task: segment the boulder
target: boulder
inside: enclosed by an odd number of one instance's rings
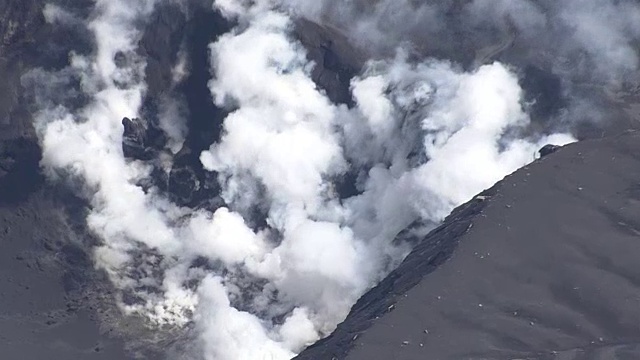
[[[541,158],[553,153],[558,150],[561,146],[558,145],[548,144],[544,146],[538,151],[538,152]]]
[[[166,136],[162,131],[143,119],[137,118],[130,119],[126,117],[122,119],[123,131],[122,147],[125,158],[146,161],[153,160],[164,147],[166,143]]]

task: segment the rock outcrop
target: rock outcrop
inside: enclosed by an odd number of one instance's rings
[[[538,151],[538,153],[540,157],[544,157],[553,153],[562,147],[559,147],[561,146],[550,144],[548,144],[544,146]]]
[[[123,129],[124,127],[122,145],[124,158],[147,161],[156,158],[166,145],[166,137],[163,131],[157,128],[143,119],[138,118],[130,119],[125,117],[122,121]]]

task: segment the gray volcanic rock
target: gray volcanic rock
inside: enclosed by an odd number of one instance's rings
[[[325,90],[329,98],[336,103],[352,104],[350,88],[350,80],[360,73],[366,59],[363,53],[347,40],[345,35],[338,30],[327,26],[323,26],[305,19],[299,19],[295,25],[295,34],[299,41],[305,46],[310,60],[314,61],[315,65],[312,74],[312,78],[319,87]]]
[[[162,131],[143,119],[137,118],[131,119],[124,117],[122,123],[124,128],[122,145],[123,149],[123,153],[126,158],[141,160],[150,160],[156,158],[158,154],[164,147],[166,143],[166,137]]]
[[[0,350],[3,359],[12,360],[122,359],[127,358],[123,342],[116,337],[118,331],[108,322],[119,317],[118,310],[113,307],[108,282],[93,270],[85,234],[74,229],[62,201],[69,203],[72,197],[69,193],[61,199],[51,195],[53,190],[39,185],[37,190],[30,194],[22,194],[23,199],[16,203],[0,202],[0,245],[2,249],[0,257]]]
[[[640,132],[628,132],[623,135],[569,145],[514,173],[489,190],[454,211],[440,227],[429,234],[394,272],[359,300],[346,319],[333,334],[303,352],[297,359],[331,360],[384,359],[631,359],[640,357],[640,274],[636,265],[640,252],[640,199],[638,189],[640,178]]]
[[[560,146],[551,144],[546,144],[548,145],[543,146],[538,152],[541,158],[542,157],[546,156],[556,151],[561,148]]]
[[[144,333],[137,325],[124,324],[124,320],[114,303],[111,286],[104,274],[95,270],[91,256],[97,241],[85,228],[86,204],[66,188],[46,182],[40,168],[41,152],[32,122],[30,89],[23,86],[21,77],[35,67],[53,68],[65,65],[69,49],[88,44],[81,35],[51,27],[43,18],[44,1],[0,0],[0,76],[3,80],[0,84],[0,249],[0,358],[8,360],[128,359],[137,351],[142,356],[159,358],[150,351],[139,349],[136,343],[124,344],[125,332],[139,336]],[[89,1],[75,1],[73,6],[80,11]]]

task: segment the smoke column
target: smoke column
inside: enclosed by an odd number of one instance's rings
[[[307,346],[329,334],[346,316],[356,300],[394,268],[410,251],[410,244],[394,241],[400,232],[417,223],[422,234],[437,225],[452,209],[534,159],[533,154],[546,143],[565,144],[576,140],[566,131],[533,132],[517,69],[498,60],[468,65],[453,50],[434,45],[434,49],[419,49],[424,35],[445,36],[449,30],[441,15],[446,5],[416,5],[413,1],[379,1],[363,10],[360,3],[217,0],[212,4],[236,27],[210,44],[211,101],[225,111],[221,136],[199,155],[203,167],[217,178],[224,205],[215,209],[192,208],[174,203],[159,187],[147,185],[157,163],[161,161],[164,172],[182,146],[188,126],[179,101],[165,98],[159,122],[170,142],[154,162],[127,159],[122,152],[122,117],[140,117],[146,95],[145,59],[138,50],[143,25],[163,0],[97,0],[88,21],[51,4],[44,9],[47,21],[65,26],[82,23],[94,35],[95,48],[90,54],[71,53],[68,67],[54,73],[36,69],[24,81],[69,87],[66,79],[78,79],[78,92],[85,101],[73,103],[56,91],[42,90],[35,95],[39,107],[35,122],[43,150],[42,166],[51,179],[73,184],[91,204],[87,226],[102,242],[94,251],[95,266],[106,272],[118,291],[117,300],[126,315],[138,315],[153,329],[174,328],[189,332],[193,359],[289,359]],[[499,1],[493,10],[485,1],[472,1],[461,11],[466,27],[483,26],[488,21],[501,29],[515,29],[526,38],[551,25],[552,31],[571,25],[573,30],[559,51],[569,56],[573,48],[587,51],[587,60],[596,64],[596,80],[614,88],[622,86],[623,75],[638,67],[627,33],[635,37],[637,6],[629,2],[588,1],[587,7],[570,0],[559,4]],[[336,104],[312,80],[313,63],[296,37],[294,21],[300,15],[345,30],[356,44],[371,44],[371,59],[350,83],[353,105]],[[175,65],[173,82],[180,82],[188,70],[184,57]],[[452,50],[450,59],[420,55],[433,50],[434,53]],[[568,120],[577,115],[578,100],[568,107]],[[351,180],[354,192],[340,191],[340,184]],[[608,31],[613,44],[592,35]],[[580,68],[564,73],[568,79],[586,70]],[[601,10],[608,16],[582,21]],[[625,13],[623,22],[612,25],[616,15]],[[382,28],[382,19],[390,19],[390,30]],[[409,42],[396,46],[401,37]]]

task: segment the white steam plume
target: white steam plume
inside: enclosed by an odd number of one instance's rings
[[[49,105],[38,114],[37,124],[43,148],[43,165],[51,176],[81,179],[92,208],[87,224],[104,242],[95,252],[96,264],[105,270],[121,293],[123,310],[144,315],[154,324],[178,327],[194,321],[198,336],[195,358],[217,359],[288,359],[335,328],[358,298],[406,256],[407,246],[392,242],[398,233],[416,220],[432,227],[458,205],[531,160],[536,149],[549,142],[563,144],[574,140],[564,133],[525,139],[517,136],[528,124],[517,76],[506,66],[497,62],[466,72],[447,62],[430,59],[414,62],[400,49],[394,57],[368,63],[366,71],[350,83],[356,106],[335,105],[310,78],[312,67],[301,44],[293,39],[291,17],[269,1],[218,0],[214,5],[240,25],[211,45],[213,78],[209,86],[216,105],[229,109],[221,139],[199,157],[206,169],[217,172],[226,206],[213,211],[178,207],[155,188],[145,189],[136,184],[149,177],[152,165],[123,158],[121,118],[138,116],[145,94],[144,61],[135,51],[141,34],[138,27],[152,12],[156,1],[99,0],[89,25],[98,46],[94,55],[72,57],[71,64],[63,73],[82,74],[82,90],[91,100],[79,110]],[[344,196],[336,190],[340,181],[355,174],[357,195]],[[263,226],[250,226],[255,208],[266,209]],[[166,123],[167,131],[179,144],[185,130]],[[131,295],[138,301],[124,301]]]
[[[304,49],[291,38],[291,22],[284,14],[271,10],[266,2],[248,5],[240,2],[218,1],[221,11],[245,25],[211,45],[215,77],[210,88],[217,105],[229,107],[232,111],[225,121],[223,138],[200,156],[205,168],[219,172],[225,199],[230,206],[241,211],[267,202],[267,231],[275,231],[279,238],[274,247],[258,264],[248,264],[247,270],[273,284],[281,299],[304,311],[303,324],[312,324],[319,335],[326,334],[344,317],[355,300],[405,254],[390,244],[395,236],[418,217],[434,225],[454,207],[532,159],[534,151],[549,141],[571,142],[571,136],[556,135],[533,142],[506,138],[506,131],[525,127],[528,119],[521,106],[521,91],[516,77],[500,64],[484,66],[472,73],[464,73],[445,63],[433,61],[412,65],[401,54],[392,62],[372,63],[368,73],[352,83],[357,106],[353,109],[331,104],[310,79],[310,68]],[[361,194],[341,201],[332,189],[334,180],[345,175],[347,163],[359,165]],[[413,165],[407,157],[416,147],[422,148],[429,162]],[[222,332],[213,321],[211,334]]]
[[[470,53],[484,54],[484,48],[493,47],[505,37],[517,37],[519,43],[525,45],[517,50],[522,53],[528,52],[527,60],[533,60],[542,65],[548,62],[555,62],[553,70],[566,76],[576,76],[594,82],[617,86],[631,76],[637,81],[638,57],[637,44],[640,39],[640,8],[636,0],[568,0],[564,1],[544,0],[477,0],[467,1],[357,0],[351,1],[329,0],[309,2],[290,0],[272,0],[303,16],[334,25],[350,35],[352,41],[377,54],[393,51],[399,42],[411,43],[414,49],[424,54],[436,53],[439,57],[444,53],[456,58],[463,58]],[[563,66],[562,58],[571,66]]]

